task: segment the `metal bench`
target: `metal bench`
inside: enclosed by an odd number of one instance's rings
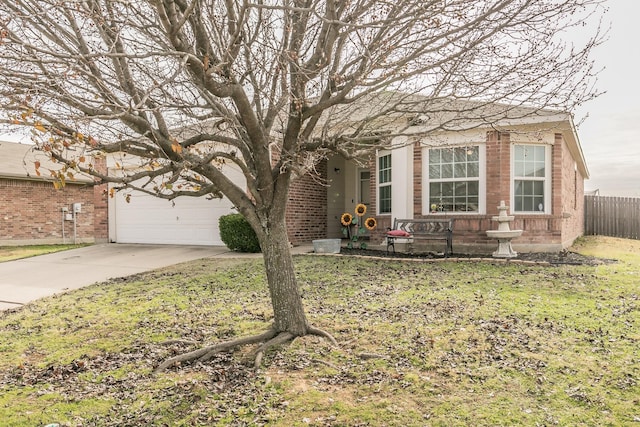
[[[441,240],[446,241],[446,249],[444,253],[445,258],[452,254],[453,219],[396,219],[394,221],[393,229],[388,229],[386,234],[387,250],[387,254],[391,246],[395,254],[395,243],[396,239],[407,239],[412,242],[420,240]]]

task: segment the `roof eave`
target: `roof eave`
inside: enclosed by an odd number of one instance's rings
[[[0,174],[0,179],[8,179],[25,181],[42,182],[55,182],[56,179],[44,177],[21,175],[17,174],[4,173]],[[71,179],[64,181],[68,185],[85,185],[87,184],[94,185],[94,181],[85,177],[84,179]]]

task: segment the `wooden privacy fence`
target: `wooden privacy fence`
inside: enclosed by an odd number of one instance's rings
[[[634,239],[640,239],[640,198],[593,196],[585,196],[585,235],[598,235]]]

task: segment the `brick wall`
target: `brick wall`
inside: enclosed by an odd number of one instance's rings
[[[76,184],[68,184],[62,189],[56,190],[51,182],[0,178],[0,245],[47,244],[56,244],[64,242],[72,243],[74,234],[73,221],[64,221],[64,240],[63,233],[62,207],[66,207],[70,212],[72,203],[82,203],[82,212],[77,214],[76,235],[78,242],[95,242],[97,237],[94,227],[95,201],[97,188],[88,185]]]
[[[416,141],[413,146],[413,196],[414,200],[413,211],[414,218],[419,218],[422,214],[422,206],[423,202],[422,197],[422,175],[423,149],[419,141]]]
[[[324,183],[327,178],[327,161],[323,160],[316,166],[317,176],[308,174],[294,181],[291,186],[287,205],[286,218],[287,227],[289,231],[289,242],[296,245],[318,239],[326,238],[327,234],[327,187]]]
[[[562,229],[562,234],[561,238],[564,246],[570,246],[576,238],[584,234],[584,178],[577,169],[576,164],[571,155],[568,148],[561,135],[556,135],[556,145],[562,146],[562,186],[561,190],[562,194],[561,201]]]
[[[583,231],[583,202],[584,187],[583,177],[574,169],[574,162],[561,135],[557,134],[552,148],[552,205],[550,214],[515,215],[515,219],[510,225],[512,229],[520,229],[524,231],[521,237],[512,241],[515,249],[526,252],[533,251],[557,251],[570,245]],[[447,218],[454,218],[454,251],[472,253],[476,252],[485,253],[492,252],[497,246],[496,240],[486,237],[486,230],[497,229],[497,223],[490,218],[498,214],[497,207],[502,199],[508,204],[511,198],[511,142],[508,132],[487,132],[486,147],[486,215],[448,214]],[[417,143],[413,149],[414,158],[413,171],[414,218],[427,218],[431,215],[422,215],[422,148]],[[383,242],[385,227],[391,227],[393,219],[389,216],[377,216],[379,226],[377,231],[372,234],[372,242],[377,243]],[[375,210],[376,196],[375,179],[373,180],[372,203]],[[371,167],[373,177],[375,177],[375,162]]]
[[[108,242],[109,238],[108,223],[109,225],[108,210],[108,184],[104,183],[93,187],[94,222],[94,236],[96,242],[104,243]],[[106,157],[96,158],[94,160],[95,169],[99,172],[106,174],[107,170]]]
[[[503,199],[508,205],[510,198],[511,158],[511,146],[509,134],[501,132],[487,132],[486,147],[486,204],[487,214],[494,215],[498,214],[497,207]]]

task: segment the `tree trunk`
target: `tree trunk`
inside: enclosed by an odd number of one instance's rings
[[[288,332],[296,336],[306,335],[308,331],[308,326],[296,278],[285,225],[284,219],[274,224],[273,221],[268,230],[263,231],[260,240],[274,315],[274,327],[277,332]]]

